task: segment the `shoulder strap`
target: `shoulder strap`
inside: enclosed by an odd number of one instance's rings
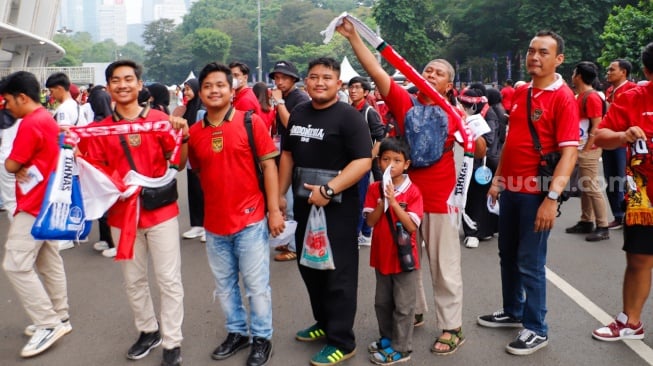
[[[526,105],[527,107],[527,119],[530,132],[531,136],[533,140],[535,150],[542,156],[542,147],[536,130],[534,126],[532,121],[531,108],[532,108],[531,103],[532,87],[529,87],[527,91],[527,101]]]
[[[248,110],[245,114],[244,120],[244,124],[247,132],[249,145],[252,152],[254,168],[257,176],[259,180],[259,184],[262,189],[264,188],[264,184],[262,180],[262,170],[259,163],[258,159],[258,155],[255,144],[254,140],[252,122],[252,116],[253,110]]]
[[[74,125],[77,126],[79,122],[81,111],[81,107],[78,102],[77,104],[76,102],[77,106],[77,111],[78,113],[76,121]]]
[[[369,123],[368,117],[369,111],[372,107],[368,105],[368,106],[365,111],[365,115],[364,115],[366,123],[370,124]]]
[[[121,145],[123,149],[125,156],[127,159],[131,169],[135,171],[137,171],[135,164],[126,140],[125,135],[121,134],[117,137],[119,137]]]

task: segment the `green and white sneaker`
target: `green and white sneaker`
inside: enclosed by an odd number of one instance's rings
[[[330,345],[326,345],[310,360],[311,364],[315,366],[323,366],[334,365],[342,362],[354,356],[357,350],[355,349],[348,353],[346,353],[336,347]]]
[[[310,327],[299,331],[296,334],[296,338],[298,341],[309,342],[317,341],[326,337],[326,334],[324,330],[320,328],[317,323]]]

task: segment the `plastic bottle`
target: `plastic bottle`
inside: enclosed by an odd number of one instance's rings
[[[397,222],[396,226],[397,236],[398,251],[400,264],[402,271],[407,272],[413,271],[415,268],[415,262],[413,256],[412,244],[411,239],[411,234],[406,231],[403,226],[401,222]]]

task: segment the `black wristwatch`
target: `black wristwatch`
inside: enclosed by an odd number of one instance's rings
[[[324,187],[325,193],[327,195],[329,199],[331,199],[335,196],[335,192],[332,188],[327,185],[329,184],[326,184],[322,187]]]

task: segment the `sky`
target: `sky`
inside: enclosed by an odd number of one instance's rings
[[[142,6],[142,0],[124,0],[125,5],[127,9],[127,15],[126,24],[133,24],[140,23]]]

